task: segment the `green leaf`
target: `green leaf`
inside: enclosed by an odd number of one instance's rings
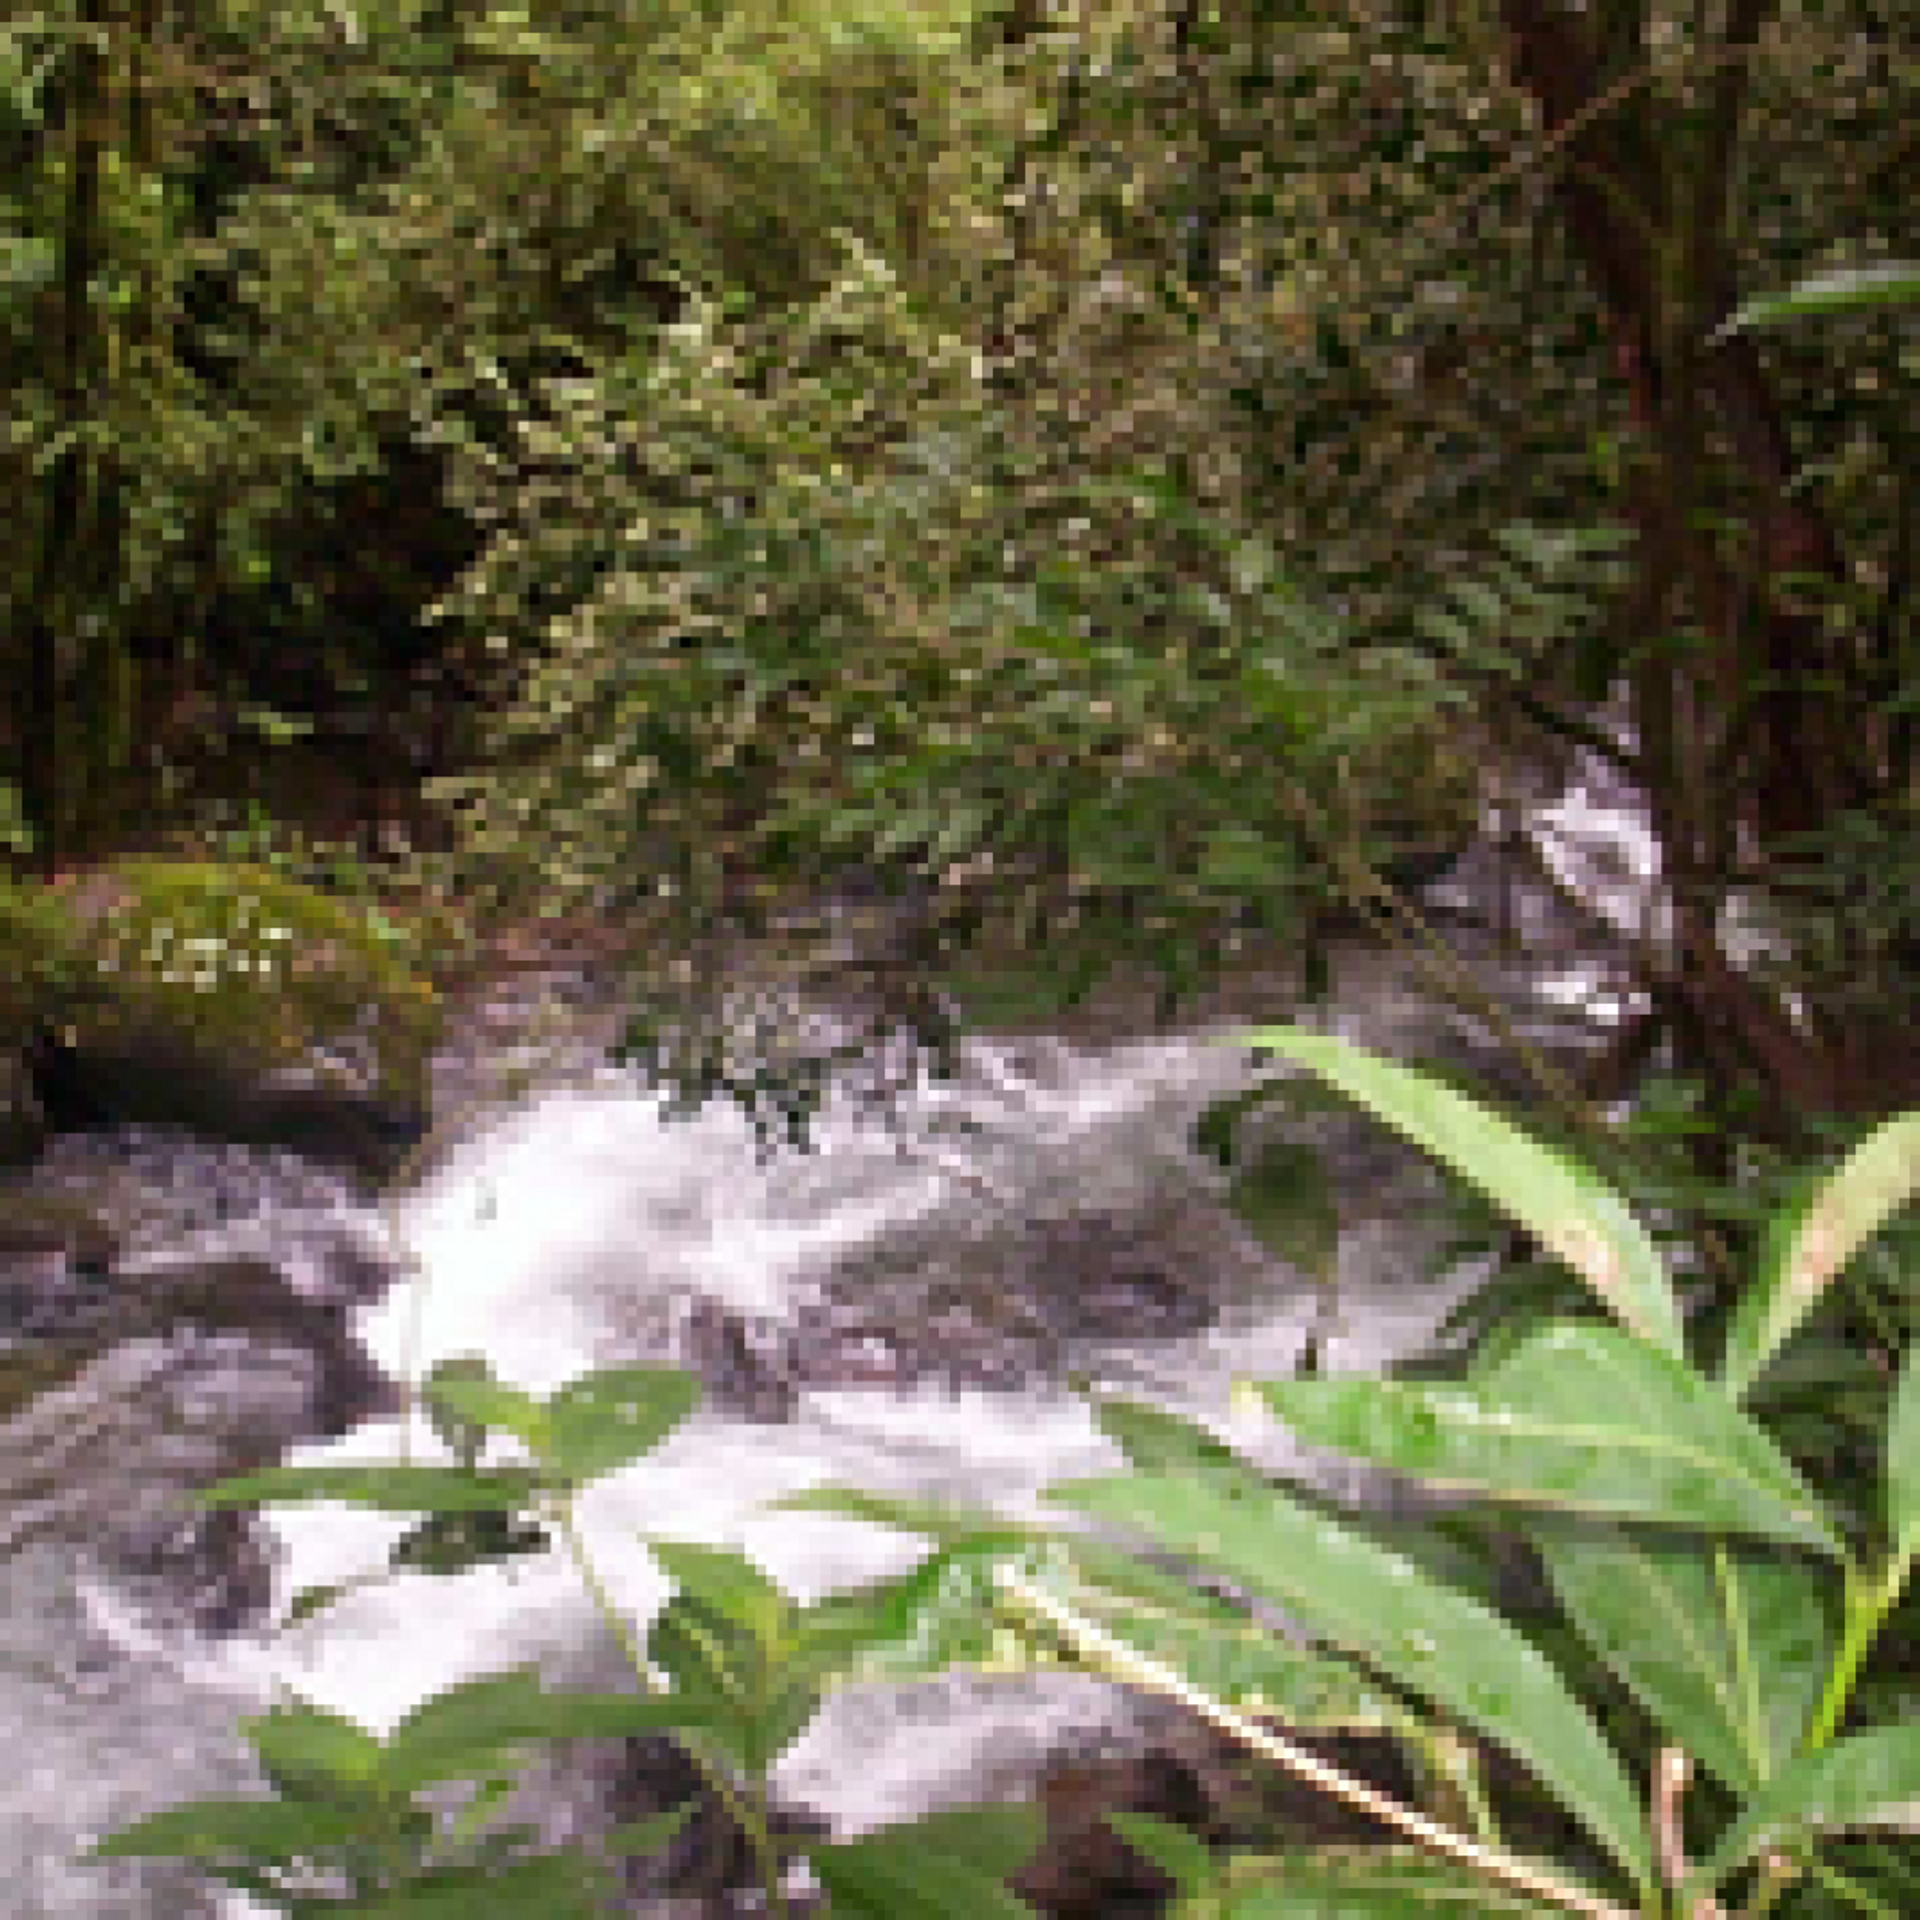
[[[1274,1876],[1228,1894],[1219,1910],[1222,1920],[1427,1920],[1435,1914],[1459,1916],[1459,1920],[1478,1920],[1479,1916],[1558,1916],[1564,1911],[1494,1885],[1465,1866],[1410,1849],[1366,1848],[1349,1850],[1323,1849],[1291,1855],[1267,1869]]]
[[[1798,1747],[1831,1666],[1835,1646],[1828,1595],[1815,1568],[1799,1558],[1726,1547],[1720,1568],[1699,1544],[1652,1532],[1546,1523],[1531,1530],[1556,1594],[1580,1634],[1670,1736],[1737,1795],[1748,1796],[1776,1773]]]
[[[705,1600],[696,1585],[684,1585],[654,1622],[648,1637],[648,1653],[673,1679],[672,1699],[691,1710],[737,1765],[753,1776],[761,1775],[815,1715],[820,1697],[814,1666],[774,1640],[769,1642]],[[716,1570],[708,1565],[694,1579],[718,1585]],[[753,1604],[738,1587],[729,1596],[728,1605]]]
[[[1920,1820],[1920,1726],[1910,1724],[1865,1732],[1793,1759],[1746,1806],[1719,1843],[1691,1873],[1680,1902],[1683,1911],[1761,1851],[1852,1829],[1880,1827],[1911,1831]]]
[[[1897,1554],[1920,1548],[1920,1341],[1907,1350],[1889,1416],[1886,1437],[1887,1528]]]
[[[536,1469],[509,1466],[478,1473],[459,1468],[394,1465],[377,1467],[273,1468],[225,1480],[189,1495],[198,1504],[211,1507],[329,1500],[394,1512],[452,1512],[511,1511],[527,1505],[544,1488],[552,1484],[551,1477]]]
[[[1724,1390],[1735,1400],[1744,1398],[1757,1378],[1859,1248],[1907,1202],[1920,1182],[1920,1113],[1894,1118],[1873,1131],[1810,1198],[1783,1211],[1769,1226],[1758,1278],[1742,1298],[1729,1331],[1719,1377]]]
[[[937,1552],[911,1570],[847,1593],[829,1596],[807,1611],[805,1633],[811,1671],[818,1680],[913,1680],[964,1668],[993,1673],[1026,1672],[1061,1665],[1046,1639],[1024,1634],[995,1618],[993,1572],[1018,1544],[988,1537]]]
[[[1218,1472],[1259,1482],[1258,1471],[1196,1422],[1156,1407],[1115,1396],[1096,1399],[1090,1409],[1100,1432],[1120,1449],[1130,1465],[1140,1472]]]
[[[1471,1099],[1335,1038],[1284,1028],[1221,1036],[1236,1044],[1268,1048],[1302,1065],[1437,1158],[1490,1199],[1579,1275],[1625,1326],[1678,1357],[1685,1353],[1677,1302],[1655,1246],[1613,1191],[1579,1163],[1534,1141]]]
[[[1645,1893],[1654,1885],[1650,1842],[1632,1785],[1585,1710],[1535,1648],[1496,1613],[1431,1581],[1410,1561],[1269,1489],[1260,1493],[1191,1477],[1137,1476],[1071,1484],[1047,1496],[1144,1531],[1166,1545],[1217,1568],[1299,1615],[1316,1634],[1358,1656],[1514,1752],[1551,1792],[1600,1838]]]
[[[1217,1867],[1213,1854],[1197,1836],[1166,1820],[1136,1812],[1116,1810],[1105,1815],[1106,1823],[1132,1847],[1172,1879],[1182,1894],[1208,1888],[1217,1879]]]
[[[1843,1557],[1844,1547],[1818,1499],[1769,1436],[1683,1363],[1610,1325],[1559,1321],[1535,1330],[1496,1366],[1462,1384],[1352,1378],[1262,1382],[1259,1394],[1301,1439],[1364,1458],[1446,1490],[1470,1490],[1503,1500],[1718,1533],[1751,1533]]]
[[[772,1653],[790,1637],[795,1615],[794,1603],[758,1567],[738,1553],[698,1543],[682,1543],[646,1536],[649,1550],[682,1590],[706,1609],[751,1635],[761,1647]]]
[[[890,1836],[927,1853],[966,1861],[986,1873],[1012,1878],[1030,1861],[1042,1843],[1044,1822],[1033,1806],[1017,1803],[996,1803],[940,1809],[886,1829]]]
[[[606,1911],[603,1895],[591,1884],[589,1863],[571,1854],[548,1854],[504,1862],[495,1861],[428,1873],[412,1885],[368,1899],[329,1905],[326,1911],[343,1916],[343,1920],[515,1920],[600,1920]]]
[[[389,1784],[382,1777],[382,1745],[378,1738],[338,1713],[303,1705],[275,1707],[265,1714],[241,1720],[241,1727],[271,1771],[280,1792],[337,1801],[343,1796],[355,1804]]]
[[[1034,1808],[1003,1807],[962,1810],[991,1823],[977,1828],[988,1857],[982,1863],[968,1857],[968,1830],[950,1814],[943,1822],[891,1827],[846,1843],[811,1846],[807,1858],[827,1893],[835,1920],[1033,1920],[1033,1910],[1005,1886],[993,1863],[1008,1858],[1016,1832],[1023,1845],[1022,1864],[1041,1844],[1040,1816]]]
[[[421,1385],[427,1416],[436,1435],[463,1467],[471,1467],[484,1449],[488,1429],[486,1421],[460,1413],[441,1396],[440,1389],[452,1381],[471,1381],[496,1384],[490,1363],[483,1354],[465,1354],[446,1357],[436,1364]]]
[[[607,1852],[617,1854],[637,1854],[650,1852],[672,1840],[697,1810],[697,1801],[690,1799],[678,1806],[613,1829],[602,1838],[601,1844]]]
[[[1186,1592],[1148,1602],[1105,1586],[1066,1556],[1055,1556],[1025,1569],[1030,1583],[1125,1645],[1177,1671],[1203,1693],[1244,1714],[1273,1717],[1298,1730],[1325,1732],[1398,1732],[1407,1724],[1404,1707],[1350,1664],[1302,1646],[1209,1597]],[[999,1611],[1022,1617],[1021,1602],[996,1588]]]
[[[177,1805],[142,1819],[95,1844],[84,1857],[97,1858],[162,1855],[202,1858],[242,1855],[259,1862],[288,1861],[317,1857],[323,1850],[366,1839],[365,1809],[299,1800],[210,1800]]]
[[[1920,300],[1920,264],[1890,263],[1864,268],[1831,272],[1807,278],[1784,294],[1759,297],[1744,304],[1708,337],[1710,345],[1735,332],[1774,326],[1809,313],[1908,303]]]
[[[1340,1213],[1323,1154],[1302,1142],[1267,1142],[1231,1182],[1226,1197],[1229,1206],[1267,1249],[1318,1283],[1330,1284],[1335,1277],[1340,1239]]]
[[[546,1404],[549,1438],[541,1453],[576,1487],[626,1465],[648,1451],[691,1414],[701,1395],[700,1383],[685,1371],[671,1368],[637,1367],[603,1371],[573,1380],[556,1392]]]
[[[467,1778],[479,1773],[516,1770],[524,1763],[525,1729],[530,1715],[544,1721],[550,1702],[533,1667],[524,1667],[462,1683],[424,1700],[405,1715],[391,1732],[380,1759],[380,1778],[409,1791],[444,1780]]]
[[[965,1508],[946,1503],[899,1498],[855,1488],[820,1486],[765,1502],[767,1511],[810,1511],[832,1513],[888,1526],[954,1547],[975,1539],[1015,1545],[1045,1537],[1048,1530],[1007,1520],[987,1510]]]
[[[422,1571],[442,1578],[464,1572],[476,1566],[546,1549],[551,1544],[547,1530],[535,1522],[516,1523],[510,1512],[493,1511],[432,1514],[407,1531],[389,1550],[388,1563],[391,1568]]]

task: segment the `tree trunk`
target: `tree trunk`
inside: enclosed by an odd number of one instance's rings
[[[1515,79],[1536,98],[1548,136],[1593,111],[1561,148],[1555,202],[1604,310],[1641,443],[1630,508],[1639,530],[1638,640],[1682,631],[1692,643],[1646,653],[1630,675],[1631,704],[1675,912],[1675,973],[1660,987],[1696,1060],[1716,1078],[1755,1078],[1800,1113],[1875,1112],[1920,1100],[1920,1056],[1902,1021],[1791,1015],[1776,995],[1731,964],[1717,930],[1736,866],[1765,869],[1784,841],[1886,796],[1885,731],[1858,703],[1861,667],[1795,585],[1844,583],[1847,569],[1834,530],[1816,506],[1787,492],[1794,465],[1779,407],[1756,349],[1744,335],[1706,344],[1735,301],[1724,221],[1749,63],[1769,0],[1735,0],[1698,81],[1706,107],[1687,132],[1661,126],[1647,81],[1634,79],[1649,46],[1644,0],[1606,0],[1583,16],[1549,0],[1501,0]],[[1709,504],[1746,522],[1741,565],[1732,569],[1700,529],[1697,510]]]

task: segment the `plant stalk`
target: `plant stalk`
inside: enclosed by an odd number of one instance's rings
[[[1429,1849],[1469,1865],[1488,1878],[1594,1920],[1636,1920],[1632,1914],[1604,1898],[1557,1879],[1529,1863],[1469,1839],[1411,1809],[1246,1718],[1194,1686],[1180,1673],[1123,1643],[1008,1568],[996,1571],[995,1584],[1011,1601],[1041,1616],[1074,1646],[1120,1678],[1180,1701],[1212,1724],[1312,1786],[1394,1828]]]

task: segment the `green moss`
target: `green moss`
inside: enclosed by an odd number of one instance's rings
[[[240,1067],[292,1065],[314,1044],[367,1031],[381,1092],[410,1103],[424,1103],[430,1055],[442,1025],[438,995],[391,952],[385,924],[367,910],[259,867],[141,856],[114,861],[57,890],[57,912],[36,900],[23,920],[28,940],[41,943],[37,978],[57,1020],[84,1041],[160,1030]]]

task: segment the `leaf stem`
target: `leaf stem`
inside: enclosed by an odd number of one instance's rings
[[[1855,1594],[1848,1602],[1845,1635],[1816,1716],[1801,1746],[1804,1753],[1814,1753],[1830,1742],[1841,1721],[1864,1657],[1885,1619],[1902,1594],[1920,1546],[1920,1532],[1898,1546],[1881,1579],[1866,1595]]]
[[[1008,1567],[995,1570],[995,1584],[1008,1599],[1043,1618],[1079,1650],[1123,1679],[1179,1701],[1214,1725],[1314,1787],[1399,1830],[1423,1846],[1469,1865],[1485,1876],[1593,1920],[1635,1920],[1631,1914],[1606,1899],[1555,1878],[1530,1863],[1479,1844],[1409,1808],[1240,1714],[1192,1685],[1183,1675],[1120,1641]]]

